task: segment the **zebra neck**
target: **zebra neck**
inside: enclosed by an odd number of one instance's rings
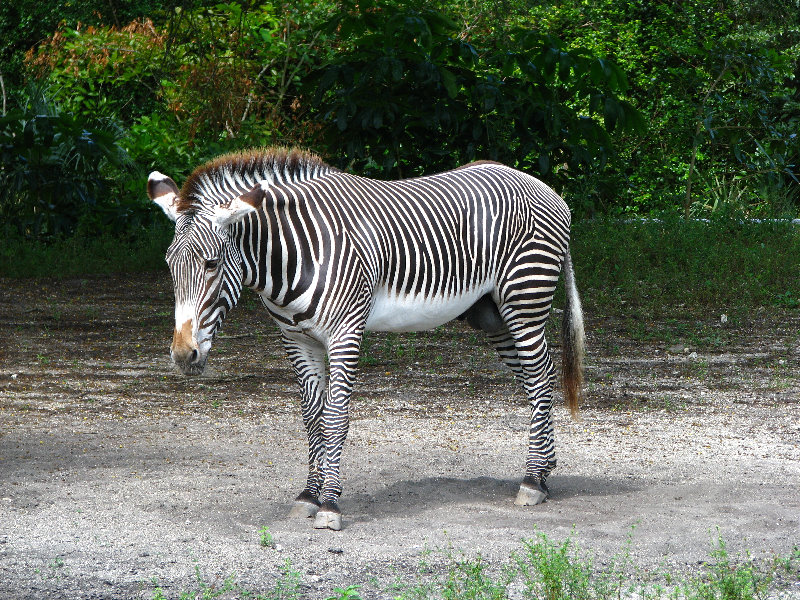
[[[324,279],[326,268],[322,259],[329,245],[328,241],[312,240],[298,219],[296,205],[283,204],[279,209],[273,206],[266,211],[260,209],[249,219],[237,226],[233,237],[237,240],[243,267],[243,285],[251,289],[272,305],[298,312],[304,311],[310,303],[314,291]]]
[[[198,206],[211,206],[229,203],[235,197],[245,193],[258,184],[283,185],[303,182],[340,171],[325,163],[315,155],[297,150],[273,149],[273,150],[236,153],[222,156],[196,169],[187,180],[180,194],[179,211]]]

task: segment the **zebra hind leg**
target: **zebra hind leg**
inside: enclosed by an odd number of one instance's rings
[[[516,349],[514,340],[505,326],[502,330],[488,333],[488,338],[502,360],[516,376],[517,380],[524,384],[525,380],[525,374]],[[522,482],[514,504],[521,506],[541,504],[550,494],[545,482],[546,474],[526,475]],[[551,373],[548,379],[552,384],[555,374],[554,369],[550,369]]]
[[[554,369],[544,336],[542,331],[537,344],[532,345],[530,358],[521,350],[518,341],[518,351],[523,372],[523,384],[531,406],[531,416],[525,476],[514,504],[522,506],[538,504],[545,501],[550,494],[545,481],[556,465],[554,435],[551,413],[552,409],[552,384]]]
[[[504,363],[514,374],[518,380],[524,384],[526,380],[525,372],[519,358],[514,339],[502,319],[496,305],[489,296],[485,296],[461,316],[474,328],[485,331],[491,343]],[[549,491],[545,482],[546,474],[536,473],[525,477],[522,482],[514,504],[521,506],[540,504],[546,500],[549,495]],[[553,388],[555,381],[555,370],[550,360],[548,359],[547,378]]]
[[[552,299],[552,288],[548,294],[541,294],[542,289],[533,294],[523,288],[505,295],[505,302],[498,307],[507,328],[508,337],[503,338],[498,331],[492,340],[506,363],[514,370],[522,384],[531,407],[531,415],[525,473],[515,504],[520,505],[534,505],[544,502],[550,495],[545,481],[556,465],[554,435],[551,413],[555,371],[544,334],[545,327]]]

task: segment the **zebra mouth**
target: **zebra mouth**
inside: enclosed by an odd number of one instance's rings
[[[178,356],[173,351],[172,356],[173,363],[182,374],[188,376],[194,376],[201,375],[204,371],[206,364],[207,355],[201,355],[197,350],[193,350],[192,352],[185,355]]]
[[[201,363],[188,365],[176,363],[177,368],[183,375],[190,376],[196,376],[200,375],[204,372],[205,366],[205,360]]]

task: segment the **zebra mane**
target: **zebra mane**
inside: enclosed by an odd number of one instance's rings
[[[265,148],[227,154],[218,157],[197,168],[185,182],[181,190],[176,208],[178,212],[190,211],[203,206],[223,204],[244,193],[262,181],[266,181],[272,184],[282,184],[308,180],[339,170],[327,164],[317,155],[300,149],[274,148]]]

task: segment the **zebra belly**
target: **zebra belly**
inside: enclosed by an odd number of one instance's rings
[[[432,329],[458,317],[473,305],[492,288],[476,288],[457,295],[439,296],[428,298],[423,296],[399,295],[391,293],[384,289],[376,291],[373,300],[373,307],[366,324],[366,330],[399,332],[418,331]]]

